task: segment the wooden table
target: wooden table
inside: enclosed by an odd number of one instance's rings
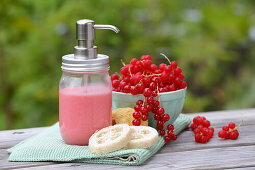
[[[21,141],[38,133],[46,128],[38,128],[24,129],[4,131],[0,131],[0,169],[21,169],[25,168],[42,169],[118,169],[170,169],[228,169],[237,168],[238,170],[245,169],[255,169],[255,109],[246,109],[244,110],[238,110],[224,111],[210,112],[195,114],[189,114],[190,118],[199,115],[205,116],[209,121],[210,119],[212,125],[215,129],[214,137],[206,144],[195,143],[192,131],[188,129],[181,133],[176,141],[170,143],[164,146],[160,151],[141,166],[137,167],[132,167],[112,165],[77,163],[67,163],[45,162],[7,162],[8,156],[7,149],[13,146]],[[245,120],[243,124],[239,129],[240,135],[237,140],[222,140],[217,137],[217,133],[221,128],[224,125],[233,120],[237,125],[241,120]]]

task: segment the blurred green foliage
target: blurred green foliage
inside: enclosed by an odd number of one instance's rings
[[[73,53],[73,47],[76,43],[75,36],[75,22],[80,19],[92,19],[99,24],[111,24],[116,26],[122,31],[117,35],[111,31],[101,30],[96,31],[96,39],[95,43],[99,49],[99,53],[110,55],[111,73],[118,71],[121,66],[120,61],[123,57],[127,63],[131,58],[147,54],[151,55],[155,63],[168,62],[158,54],[162,52],[169,56],[171,60],[176,60],[183,69],[188,88],[184,112],[198,112],[216,110],[255,107],[255,49],[254,45],[255,39],[255,1],[237,1],[177,0],[172,1],[164,0],[98,0],[94,1],[82,0],[77,1],[59,0],[50,1],[40,0],[22,0],[16,1],[0,0],[0,7],[0,129],[24,128],[50,125],[58,120],[58,83],[61,76],[61,57],[66,54]]]

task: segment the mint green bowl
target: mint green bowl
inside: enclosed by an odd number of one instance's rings
[[[185,101],[186,88],[184,89],[183,89],[171,92],[161,93],[161,100],[162,106],[165,110],[165,113],[169,114],[170,118],[170,119],[167,123],[167,124],[171,123],[172,124],[177,118],[181,112]],[[112,109],[114,110],[118,108],[122,108],[129,107],[134,108],[135,105],[137,100],[143,100],[145,96],[141,95],[135,95],[118,92],[113,91],[112,94]],[[156,126],[157,122],[153,119],[154,115],[151,111],[148,118],[149,122],[149,126],[156,128]]]

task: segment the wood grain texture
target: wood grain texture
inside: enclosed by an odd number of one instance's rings
[[[13,146],[19,142],[36,134],[45,129],[46,128],[37,128],[16,130],[4,131],[0,131],[0,169],[12,169],[16,168],[27,169],[84,169],[143,169],[210,169],[236,168],[241,169],[255,169],[255,109],[246,109],[242,110],[234,110],[211,112],[192,114],[188,114],[192,118],[197,115],[204,116],[211,121],[212,126],[215,127],[215,134],[208,144],[199,144],[194,141],[193,132],[188,129],[180,134],[177,140],[166,145],[155,155],[143,165],[138,167],[132,167],[112,165],[91,164],[73,163],[63,163],[41,162],[7,162],[8,154],[6,149]],[[239,128],[240,136],[237,140],[222,140],[217,137],[217,133],[223,125],[227,125],[231,121],[238,123],[242,120],[244,120],[243,125]]]
[[[36,128],[24,129],[10,130],[4,131],[0,131],[0,149],[5,149],[9,148],[26,139],[39,133],[45,129],[47,127],[42,127],[40,128]]]

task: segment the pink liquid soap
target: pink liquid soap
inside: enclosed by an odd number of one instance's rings
[[[111,117],[112,97],[112,91],[105,87],[101,86],[89,86],[85,88],[80,87],[60,89],[59,94],[59,121],[61,134],[66,144],[75,145],[88,145],[89,139],[90,137],[95,131],[111,125],[112,123]]]

